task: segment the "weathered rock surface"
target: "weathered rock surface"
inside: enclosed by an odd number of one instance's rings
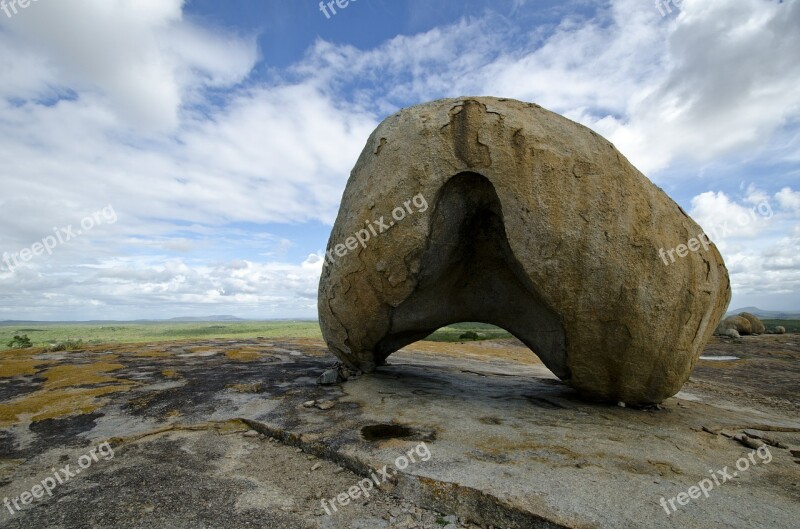
[[[309,375],[328,368],[333,360],[322,340],[299,338],[186,340],[148,344],[87,345],[85,350],[45,353],[35,348],[4,353],[0,380],[0,498],[14,499],[66,464],[77,470],[80,457],[107,440],[116,454],[112,460],[101,459],[15,514],[2,505],[0,525],[4,529],[57,528],[165,528],[340,529],[398,527],[383,516],[411,506],[419,529],[440,529],[435,520],[454,514],[478,527],[529,528],[539,527],[684,529],[733,528],[797,529],[800,480],[800,346],[794,336],[763,335],[738,342],[711,339],[685,387],[659,410],[599,405],[579,399],[516,340],[457,343],[418,342],[392,356],[392,368],[339,385],[321,386]],[[731,437],[740,433],[770,442],[771,462],[759,458],[735,480],[667,516],[658,498],[671,499],[727,465],[731,471],[750,452]],[[423,441],[432,457],[411,464],[362,498],[327,516],[319,501],[346,492],[371,472],[394,469],[396,459]],[[707,357],[734,355],[741,361],[710,361]],[[336,405],[324,411],[315,405],[325,401]],[[251,429],[272,437],[252,436]]]
[[[480,321],[504,327],[531,348],[552,372],[587,396],[631,403],[659,402],[676,393],[687,379],[703,345],[712,334],[730,298],[729,276],[714,244],[668,263],[659,256],[659,249],[677,248],[703,230],[671,199],[630,164],[607,140],[582,126],[538,106],[507,99],[472,97],[434,101],[404,110],[386,119],[371,135],[349,179],[331,237],[319,292],[319,314],[323,334],[332,352],[347,365],[370,373],[393,352],[445,325],[461,321]],[[360,246],[354,237],[379,226]]]
[[[763,334],[766,330],[765,326],[761,320],[756,316],[750,313],[743,312],[738,315],[747,320],[750,324],[751,329],[751,333],[758,334]]]
[[[738,331],[734,328],[730,328],[726,330],[722,334],[731,338],[740,338],[740,335]]]
[[[776,326],[775,329],[775,333],[780,334],[785,334],[786,330],[785,327],[781,326]]]
[[[732,329],[737,331],[741,335],[748,335],[752,334],[752,326],[749,320],[739,315],[735,316],[730,316],[721,321],[717,329],[717,334],[726,334],[726,331]]]

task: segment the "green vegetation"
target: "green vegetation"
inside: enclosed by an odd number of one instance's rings
[[[489,324],[473,322],[464,322],[446,326],[439,329],[424,339],[431,341],[444,342],[453,342],[490,339],[507,338],[514,337],[504,329]]]
[[[107,343],[143,343],[187,339],[242,339],[259,337],[270,338],[309,338],[322,339],[318,322],[310,320],[287,320],[283,321],[192,322],[125,322],[103,323],[36,323],[36,328],[25,328],[21,324],[0,323],[0,349],[31,347],[43,347],[50,351],[66,351],[79,349],[88,345]],[[426,338],[432,341],[453,342],[513,337],[507,331],[488,324],[478,323],[458,323],[441,328]],[[22,330],[30,334],[21,335]]]
[[[787,333],[800,333],[800,320],[796,319],[761,319],[765,326],[768,331],[773,330],[777,326],[783,326],[786,330]]]
[[[64,346],[57,350],[69,350],[87,345],[105,343],[144,343],[186,339],[219,338],[239,339],[260,337],[271,338],[291,337],[298,338],[321,338],[321,332],[317,321],[288,320],[282,321],[200,322],[156,322],[92,323],[36,323],[36,329],[25,329],[30,335],[31,346],[52,348]],[[8,341],[13,341],[12,337],[19,334],[22,328],[20,324],[0,323],[0,349],[11,348]]]
[[[84,344],[82,339],[77,340],[67,339],[66,341],[57,343],[46,347],[45,350],[46,352],[69,351],[78,350],[82,348]]]
[[[32,343],[27,335],[23,334],[24,335],[14,335],[13,339],[6,345],[10,348],[19,349],[32,347]]]

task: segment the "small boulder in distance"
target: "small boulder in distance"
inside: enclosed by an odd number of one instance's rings
[[[761,320],[756,316],[750,313],[744,312],[739,314],[739,316],[748,320],[750,324],[752,334],[763,334],[766,330],[765,326]]]
[[[740,334],[739,333],[736,329],[731,328],[726,330],[726,331],[722,334],[731,338],[740,338]]]
[[[748,335],[752,334],[752,327],[749,320],[740,316],[729,316],[720,323],[717,328],[717,334],[724,335],[728,329],[734,329],[741,335]]]

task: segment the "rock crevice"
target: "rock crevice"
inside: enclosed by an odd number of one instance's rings
[[[676,393],[686,381],[703,345],[708,340],[730,299],[729,278],[721,257],[713,244],[666,265],[659,256],[659,248],[675,248],[702,229],[603,138],[584,127],[537,106],[507,99],[469,97],[436,101],[408,108],[386,119],[371,136],[348,181],[328,247],[335,246],[382,214],[404,208],[408,211],[387,230],[323,269],[319,292],[320,324],[329,347],[347,365],[370,373],[393,352],[442,326],[461,321],[476,321],[500,325],[523,341],[555,374],[587,396],[636,403],[659,402]],[[426,207],[413,210],[406,202],[412,195],[425,201]]]

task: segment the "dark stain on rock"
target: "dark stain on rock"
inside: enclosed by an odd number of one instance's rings
[[[393,423],[379,423],[365,426],[361,428],[361,434],[363,439],[369,441],[379,441],[395,439],[431,441],[435,440],[435,432],[424,432],[404,425]]]
[[[31,423],[29,429],[40,437],[44,444],[49,446],[61,444],[66,445],[73,444],[77,446],[83,445],[83,440],[78,438],[80,434],[91,430],[95,427],[96,420],[104,416],[103,413],[96,412],[94,413],[84,414],[61,418],[45,419]]]
[[[396,424],[376,424],[365,426],[361,429],[362,436],[365,440],[372,441],[376,441],[392,439],[404,439],[412,437],[415,433],[415,430],[405,426]]]

